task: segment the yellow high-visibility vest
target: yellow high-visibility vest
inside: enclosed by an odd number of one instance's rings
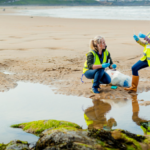
[[[143,61],[147,60],[149,67],[150,65],[150,44],[146,44],[144,48],[143,55],[143,57],[139,60]],[[150,31],[147,35],[150,39]]]
[[[142,125],[141,127],[142,131],[143,129],[144,135],[150,135],[150,131],[145,129]]]
[[[94,56],[94,60],[93,65],[101,65],[101,62],[97,53],[93,50],[89,52],[92,52]],[[106,49],[103,54],[104,56],[102,64],[105,63],[106,63],[108,55],[109,55],[109,53]],[[88,66],[87,65],[87,59],[84,64],[83,73],[83,74],[88,70],[89,70]],[[87,57],[88,52],[86,55]]]
[[[84,114],[84,118],[88,127],[89,125],[93,124],[93,120],[91,120],[86,116],[88,115]]]

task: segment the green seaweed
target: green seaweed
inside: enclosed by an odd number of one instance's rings
[[[50,120],[44,121],[46,120],[38,120],[40,121],[35,121],[26,123],[16,124],[11,126],[11,127],[16,128],[22,128],[23,130],[37,135],[42,133],[44,130],[52,128],[64,127],[68,127],[68,130],[70,126],[71,127],[78,129],[80,129],[82,128],[78,125],[74,123],[65,121]]]
[[[129,137],[125,134],[122,133],[122,139],[126,140],[125,141],[129,143],[132,143],[136,146],[136,150],[142,150],[142,149],[139,143],[134,139]]]
[[[7,145],[2,143],[2,145],[0,142],[0,150],[5,150]]]
[[[101,146],[105,146],[105,142],[103,142],[99,140],[97,140],[97,143],[101,145]]]
[[[127,150],[135,150],[137,149],[131,146],[127,146]]]
[[[146,139],[146,137],[139,135],[134,134],[127,131],[122,130],[121,132],[125,134],[129,137],[136,140],[136,141],[141,142],[145,139]]]
[[[138,141],[136,140],[142,141],[140,140],[144,140],[143,136],[139,137],[138,135],[137,137],[131,133],[120,130],[116,130],[118,134],[118,136],[116,136],[116,138],[111,135],[111,132],[102,130],[92,129],[93,130],[89,130],[88,136],[91,137],[95,138],[99,140],[99,145],[100,143],[103,147],[110,148],[125,150],[131,149],[132,150],[136,149],[137,150],[142,150],[142,148]],[[105,142],[101,144],[100,141]],[[133,138],[131,137],[132,135],[133,137]],[[123,132],[125,133],[122,133]],[[140,138],[142,139],[139,139]]]
[[[150,137],[146,137],[148,138],[143,141],[145,144],[150,144]]]

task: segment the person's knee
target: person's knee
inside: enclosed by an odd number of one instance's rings
[[[107,84],[110,84],[111,83],[111,79],[112,78],[108,77],[107,82]]]
[[[105,71],[105,69],[103,68],[99,68],[101,69],[97,69],[97,72],[100,74],[98,75],[103,75]]]
[[[136,67],[133,65],[131,68],[132,71],[136,71]]]
[[[110,84],[111,83],[111,79],[109,75],[107,75],[105,79],[105,84]]]

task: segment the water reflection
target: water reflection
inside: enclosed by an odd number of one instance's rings
[[[141,123],[145,123],[144,122],[146,123],[150,121],[148,120],[147,120],[141,117],[139,117],[140,107],[139,109],[139,104],[137,99],[137,95],[136,95],[132,97],[132,109],[133,113],[132,116],[132,120],[139,126],[140,126],[143,131],[143,134],[146,135],[150,133],[146,130],[145,129],[142,125],[141,127]],[[146,113],[148,113],[147,111]]]
[[[28,83],[18,82],[18,86],[14,89],[11,90],[7,92],[0,92],[0,98],[1,96],[0,103],[1,103],[0,108],[0,116],[1,120],[0,129],[0,135],[4,135],[0,137],[0,143],[5,142],[3,143],[7,143],[13,140],[17,139],[24,140],[29,142],[33,142],[38,140],[38,137],[35,136],[31,134],[26,133],[20,129],[14,129],[9,127],[11,126],[9,125],[38,120],[46,120],[50,119],[63,120],[70,121],[78,124],[84,128],[88,128],[84,120],[83,115],[84,113],[82,109],[82,106],[87,107],[92,105],[92,103],[91,99],[86,98],[82,97],[72,96],[68,96],[57,94],[56,96],[52,90],[52,89],[45,85],[39,84]]]
[[[141,125],[142,122],[148,122],[150,118],[150,117],[148,114],[150,106],[145,107],[143,106],[139,106],[138,100],[137,99],[137,95],[133,95],[135,96],[132,96],[132,100],[124,99],[108,100],[110,99],[93,100],[93,106],[87,108],[84,112],[84,118],[86,123],[89,128],[93,128],[109,130],[118,128],[130,131],[130,132],[143,135],[148,133],[145,130]]]
[[[104,102],[101,100],[93,100],[93,102],[94,106],[92,107],[87,108],[85,111],[84,117],[87,124],[89,128],[93,128],[93,127],[98,129],[102,129],[103,128],[107,130],[109,130],[113,127],[111,126],[116,126],[116,122],[114,118],[109,118],[107,121],[106,115],[111,109],[111,105],[108,103]]]

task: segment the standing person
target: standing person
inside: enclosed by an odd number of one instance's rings
[[[101,93],[98,90],[100,83],[107,84],[109,84],[111,81],[111,79],[109,75],[105,72],[105,68],[109,67],[111,69],[115,68],[118,66],[115,64],[113,64],[113,62],[111,58],[110,54],[107,50],[106,48],[107,48],[104,38],[100,36],[96,36],[93,40],[90,40],[90,47],[91,51],[87,54],[87,59],[84,64],[83,73],[84,74],[86,78],[90,79],[94,79],[92,88],[92,92],[95,93]]]
[[[132,69],[132,84],[130,88],[126,88],[124,89],[128,91],[132,91],[136,92],[137,90],[137,88],[139,80],[139,76],[138,71],[149,66],[150,66],[150,31],[147,35],[147,36],[141,33],[139,33],[139,36],[140,38],[144,38],[147,42],[142,42],[138,37],[138,36],[134,35],[133,37],[137,43],[138,43],[142,46],[144,47],[143,56],[138,62],[133,65],[131,69]]]

